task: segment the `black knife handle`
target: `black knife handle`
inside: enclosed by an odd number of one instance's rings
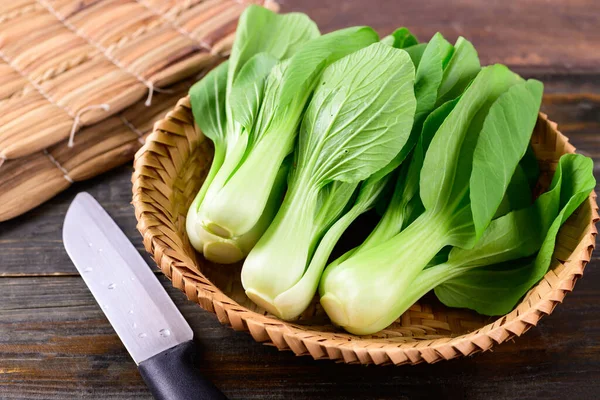
[[[198,357],[198,349],[193,341],[187,341],[160,353],[140,363],[138,367],[142,377],[151,391],[156,400],[227,400],[226,396],[211,382],[202,376],[196,365]]]

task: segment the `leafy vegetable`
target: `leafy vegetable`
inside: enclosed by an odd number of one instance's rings
[[[500,205],[508,183],[503,180],[490,180],[485,187],[474,186],[470,176],[512,176],[520,159],[512,155],[525,153],[541,101],[542,85],[535,81],[524,81],[503,66],[495,65],[483,68],[443,122],[433,138],[425,156],[420,176],[420,195],[425,211],[404,230],[389,240],[351,255],[340,263],[326,270],[321,279],[321,303],[332,320],[352,333],[365,334],[377,331],[390,324],[403,311],[392,307],[398,297],[407,291],[418,275],[438,252],[446,246],[473,247],[497,211],[491,207],[483,207],[473,201]],[[502,135],[514,150],[498,165],[480,162],[478,172],[473,168],[476,154],[497,151],[493,146],[495,135]],[[475,216],[471,212],[472,207],[480,207],[483,211]],[[536,111],[526,115],[519,113],[516,108]],[[532,94],[521,97],[514,96],[524,90]]]
[[[300,131],[297,155],[297,169],[293,172],[286,197],[273,222],[248,256],[242,270],[242,281],[248,297],[272,313],[286,319],[294,318],[304,310],[314,295],[321,272],[333,247],[347,226],[359,215],[371,207],[384,185],[377,182],[362,184],[355,204],[341,216],[358,184],[388,164],[407,142],[412,124],[416,105],[413,89],[414,81],[414,67],[407,53],[380,43],[376,43],[339,60],[325,70],[306,112]]]
[[[325,67],[340,58],[377,41],[377,35],[372,29],[363,27],[349,28],[318,37],[315,25],[305,16],[297,14],[278,15],[259,7],[251,6],[240,20],[240,26],[228,65],[226,81],[222,70],[206,83],[202,81],[193,88],[202,93],[192,94],[192,108],[199,118],[209,111],[199,111],[210,104],[210,99],[219,99],[218,118],[222,134],[215,141],[215,160],[207,181],[190,208],[187,220],[188,235],[194,247],[212,261],[227,263],[241,260],[264,231],[279,206],[276,200],[285,188],[285,180],[277,178],[282,175],[282,162],[291,153],[300,119],[317,80]],[[227,128],[223,133],[223,109]]]
[[[539,197],[534,204],[527,208],[514,211],[493,221],[481,239],[473,249],[468,250],[457,248],[452,249],[446,262],[423,271],[410,289],[410,294],[405,298],[417,299],[432,288],[440,300],[448,306],[470,308],[484,314],[495,315],[508,313],[531,286],[537,283],[549,269],[558,229],[581,203],[586,199],[595,185],[592,160],[580,155],[568,154],[561,158],[550,189]],[[537,257],[528,257],[537,252]]]
[[[444,69],[444,74],[441,85],[438,90],[438,98],[436,104],[438,106],[455,98],[462,93],[464,89],[478,73],[480,70],[480,64],[477,52],[471,43],[462,37],[459,37],[454,46],[454,51],[451,58],[448,62]]]
[[[416,68],[420,65],[420,61],[427,46],[427,43],[420,43],[403,49],[408,53]]]
[[[417,109],[415,113],[415,119],[408,143],[389,165],[377,173],[378,178],[387,174],[399,166],[410,153],[422,132],[424,122],[429,114],[434,110],[437,98],[438,90],[443,83],[445,73],[444,69],[448,64],[451,59],[454,52],[454,47],[448,42],[443,37],[440,33],[436,33],[424,49],[423,53],[420,57],[416,71],[415,90],[415,94],[417,101]],[[463,71],[456,71],[452,74],[445,78],[460,82],[464,85],[460,89],[464,89],[475,76],[479,68],[479,62],[477,59],[477,70],[466,69]],[[404,176],[408,172],[404,171],[399,175]],[[404,168],[409,168],[406,164]]]
[[[198,251],[203,252],[206,238],[220,238],[216,233],[199,229],[199,210],[214,180],[218,176],[216,187],[220,187],[226,180],[244,155],[248,139],[241,125],[248,126],[262,100],[264,79],[253,80],[269,73],[268,68],[272,60],[288,58],[308,41],[319,36],[318,27],[306,15],[298,13],[279,15],[262,7],[251,5],[242,14],[239,21],[235,40],[230,59],[213,70],[190,89],[190,100],[195,121],[204,134],[214,142],[215,152],[209,173],[190,207],[186,221],[186,229],[191,243]],[[255,95],[252,107],[244,110],[240,106],[242,101],[252,99]],[[243,124],[235,123],[232,113],[232,108],[238,109],[237,119],[241,120]],[[238,87],[234,91],[234,82],[243,71]],[[264,219],[270,213],[266,211]],[[245,64],[249,65],[242,71]],[[285,184],[282,179],[279,184]],[[220,170],[225,165],[224,171]]]
[[[260,6],[250,5],[241,15],[238,24],[236,35],[229,60],[227,91],[228,95],[232,89],[234,82],[242,68],[251,58],[260,53],[266,53],[279,60],[287,59],[301,49],[308,40],[317,38],[320,34],[317,26],[307,15],[300,13],[278,14]]]
[[[191,244],[209,260],[229,264],[247,257],[242,268],[242,283],[249,298],[283,320],[299,317],[319,289],[321,304],[334,323],[355,334],[370,334],[387,326],[430,289],[448,306],[468,308],[490,315],[507,313],[550,268],[559,228],[594,189],[593,161],[580,155],[569,154],[562,157],[547,192],[540,194],[544,185],[530,138],[538,114],[543,90],[540,81],[524,80],[501,64],[481,68],[476,48],[461,36],[453,46],[439,32],[423,44],[404,26],[382,39],[369,27],[353,27],[322,35],[306,15],[295,13],[280,15],[258,6],[249,6],[241,17],[229,61],[223,62],[190,89],[190,100],[195,121],[202,132],[214,143],[214,157],[204,182],[188,211],[186,227]],[[326,265],[343,234],[359,216],[374,207],[383,216],[361,245]]]
[[[418,44],[417,38],[405,27],[400,27],[391,34],[383,38],[381,41],[383,43],[399,49],[403,49]]]
[[[497,120],[506,119],[505,123],[500,126],[507,131],[498,132],[499,124],[492,124],[484,125],[474,152],[470,186],[478,190],[470,190],[471,209],[477,237],[481,235],[498,208],[514,173],[517,164],[525,154],[540,105],[542,90],[541,84],[536,81],[528,81],[523,84],[513,86],[497,101],[496,106],[491,108],[488,118]],[[498,165],[515,165],[515,168],[494,168]],[[519,132],[520,134],[506,136],[503,132]],[[530,122],[526,125],[522,125],[523,121]]]
[[[227,82],[227,71],[229,67],[229,61],[225,61],[207,74],[205,78],[196,83],[190,90],[190,100],[195,121],[205,136],[213,141],[215,150],[211,166],[207,176],[200,190],[190,208],[191,218],[187,218],[188,223],[193,220],[193,216],[203,200],[207,190],[224,161],[226,150],[226,97],[225,93]],[[192,228],[188,227],[188,234],[193,245],[197,248],[202,244]]]
[[[230,104],[231,116],[234,121],[240,124],[243,129],[247,132],[251,132],[254,126],[255,120],[259,114],[259,110],[262,102],[264,85],[271,71],[276,64],[278,60],[267,53],[259,53],[248,60],[241,70],[232,88],[230,96]]]
[[[455,69],[449,74],[444,73],[444,69],[452,59],[456,59],[457,53],[465,51],[466,46],[462,45],[456,52],[449,43],[438,32],[426,46],[417,68],[417,79],[420,84],[420,88],[415,90],[417,98],[417,112],[411,135],[413,138],[418,137],[418,141],[410,159],[401,166],[399,175],[393,195],[380,222],[361,246],[352,252],[362,251],[377,243],[389,239],[397,234],[423,212],[424,208],[418,195],[419,189],[419,178],[426,151],[434,135],[446,117],[453,109],[458,99],[443,104],[430,114],[434,104],[439,102],[436,96],[440,87],[445,81],[460,82],[461,87],[457,82],[454,87],[464,90],[477,73],[479,66],[478,59],[474,64],[477,68],[467,68],[463,71]],[[433,92],[433,97],[428,93]],[[457,43],[464,41],[460,39]]]
[[[454,108],[459,99],[457,99],[442,106],[429,115],[423,127],[422,134],[409,162],[402,165],[399,178],[396,183],[394,192],[387,208],[378,224],[368,237],[355,251],[363,251],[394,236],[411,223],[424,211],[419,195],[419,178],[425,155],[433,136],[445,119]]]

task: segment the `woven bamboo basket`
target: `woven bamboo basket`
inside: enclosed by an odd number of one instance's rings
[[[187,210],[211,163],[213,151],[210,141],[205,138],[194,123],[188,98],[183,98],[166,118],[156,123],[153,132],[135,156],[133,180],[133,198],[139,230],[143,236],[144,244],[166,276],[193,301],[216,315],[219,321],[241,331],[248,331],[256,341],[276,346],[280,350],[290,350],[299,355],[309,355],[316,359],[330,359],[342,362],[368,364],[404,364],[431,363],[488,350],[494,345],[521,335],[537,323],[544,315],[548,315],[573,287],[590,259],[597,232],[595,226],[598,217],[595,193],[573,214],[560,231],[551,269],[512,312],[499,318],[485,317],[469,310],[446,308],[432,296],[425,296],[389,327],[373,335],[359,337],[339,331],[331,325],[316,299],[298,321],[292,323],[279,320],[260,309],[245,296],[240,280],[240,265],[227,266],[212,264],[196,254],[185,235],[185,218]],[[557,129],[557,125],[540,113],[532,138],[532,142],[542,170],[541,182],[548,183],[561,155],[576,150]]]

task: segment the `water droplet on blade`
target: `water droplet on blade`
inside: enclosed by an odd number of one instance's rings
[[[169,329],[161,329],[159,332],[160,336],[165,337],[167,337],[171,335],[171,333]]]
[[[133,329],[137,328],[137,324],[135,322],[132,324],[132,328],[135,328]]]
[[[141,333],[137,336],[140,338],[146,338],[147,336],[147,334],[145,333]]]
[[[91,247],[94,245],[90,242],[88,242],[88,246]]]
[[[94,270],[90,267],[88,267],[84,269],[83,272],[86,273],[92,272]]]
[[[117,285],[113,283],[112,283],[108,285],[108,289],[111,289],[109,290],[115,289]]]
[[[134,314],[134,309],[133,311],[132,309],[127,312],[130,314]]]

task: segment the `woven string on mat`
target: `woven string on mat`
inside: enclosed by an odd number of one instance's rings
[[[146,96],[148,104],[159,88],[197,73],[227,52],[231,44],[238,17],[249,2],[228,0],[183,1],[173,0],[127,0],[123,1],[99,0],[83,3],[77,0],[17,0],[0,4],[0,57],[4,63],[0,65],[0,159],[12,159],[38,152],[60,141],[73,136],[79,128],[90,125],[122,110]],[[275,3],[268,1],[264,5],[277,9]]]
[[[175,104],[180,97],[186,94],[193,80],[188,80],[169,87],[169,93],[159,94],[151,107],[147,107],[142,100],[127,109],[96,124],[82,129],[75,146],[70,147],[67,139],[49,148],[18,159],[8,160],[0,172],[0,222],[19,215],[46,201],[66,189],[76,181],[89,179],[130,160],[138,149],[143,145],[145,137],[151,132],[154,123],[162,118]]]

